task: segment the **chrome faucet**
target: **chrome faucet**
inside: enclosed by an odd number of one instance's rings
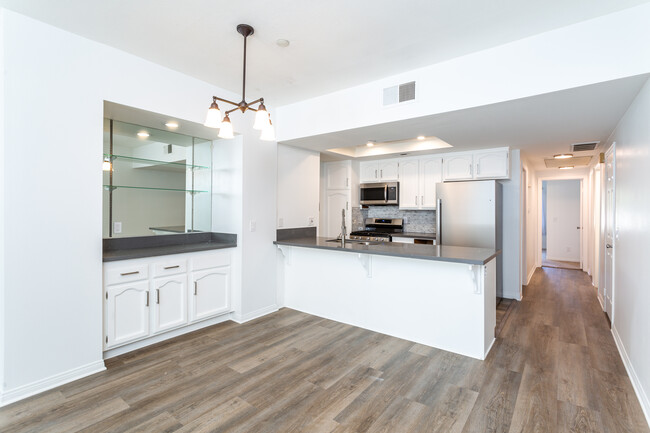
[[[345,216],[345,209],[342,209],[342,216],[341,235],[341,247],[345,247],[345,239],[347,234]]]

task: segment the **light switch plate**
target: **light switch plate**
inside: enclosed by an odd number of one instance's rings
[[[315,223],[315,219],[312,215],[311,217],[308,217],[308,224],[309,226],[313,226]]]
[[[113,225],[113,232],[116,234],[120,234],[122,231],[122,223],[120,222],[114,222]]]
[[[250,220],[250,222],[249,226],[250,232],[255,232],[256,230],[256,221],[254,220]]]

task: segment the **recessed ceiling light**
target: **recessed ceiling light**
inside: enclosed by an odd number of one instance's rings
[[[141,131],[137,133],[137,136],[142,138],[146,138],[150,136],[151,135],[147,132],[145,131]]]
[[[179,127],[179,124],[177,122],[171,121],[169,121],[165,123],[165,126],[169,128],[173,128],[174,129]]]
[[[424,140],[425,138],[426,137],[421,135],[416,138],[419,140]]]
[[[555,157],[553,158],[558,159],[565,159],[572,158],[573,156],[573,154],[557,154],[553,156]]]
[[[575,167],[573,166],[562,166],[558,168],[562,170],[572,169]]]
[[[365,144],[369,147],[375,146],[374,145],[375,143],[373,141],[369,141]]]
[[[286,39],[277,39],[276,42],[276,44],[280,47],[284,48],[289,46],[290,45],[290,41]]]

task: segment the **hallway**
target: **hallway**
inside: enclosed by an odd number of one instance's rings
[[[536,271],[522,301],[514,303],[491,352],[485,362],[284,308],[243,325],[227,322],[108,360],[107,370],[0,409],[0,430],[4,432],[48,431],[57,432],[191,431],[348,433],[377,432],[466,432],[550,432],[645,433],[649,430],[587,275],[579,271],[541,268]]]

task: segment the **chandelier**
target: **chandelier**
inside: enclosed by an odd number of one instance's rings
[[[229,113],[239,110],[244,113],[248,110],[256,112],[253,128],[262,131],[260,139],[268,141],[275,141],[275,135],[273,126],[271,122],[270,115],[267,111],[264,105],[264,98],[260,98],[249,103],[245,100],[246,74],[246,38],[254,33],[253,27],[246,24],[239,24],[236,29],[244,38],[242,100],[238,103],[225,99],[213,95],[213,101],[209,108],[204,125],[208,127],[220,129],[218,136],[227,139],[234,138],[233,127],[229,117]],[[232,105],[236,107],[226,111],[223,120],[221,118],[221,112],[216,101],[220,101]],[[259,104],[256,108],[252,106]]]

